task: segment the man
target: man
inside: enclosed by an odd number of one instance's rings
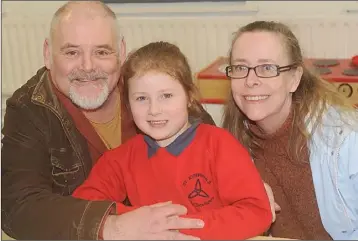
[[[120,66],[125,58],[125,41],[117,34],[116,15],[102,2],[70,2],[61,7],[55,14],[51,24],[50,38],[44,42],[44,58],[46,67],[41,68],[27,83],[17,90],[7,102],[3,131],[2,164],[2,229],[9,235],[17,239],[191,239],[196,237],[187,236],[176,231],[185,228],[201,228],[204,224],[199,220],[184,219],[177,216],[187,213],[184,206],[162,203],[147,207],[143,207],[122,215],[114,215],[115,203],[110,201],[89,201],[74,199],[70,195],[86,178],[97,159],[108,149],[116,147],[132,136],[136,134],[136,129],[130,115],[121,100]],[[213,124],[213,119],[203,111],[203,120]]]

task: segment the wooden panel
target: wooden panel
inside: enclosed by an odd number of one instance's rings
[[[345,95],[352,103],[353,104],[358,105],[358,82],[356,83],[351,83],[353,82],[347,83],[341,83],[335,82],[334,85],[337,86],[338,91]]]
[[[199,72],[196,79],[197,84],[200,92],[202,103],[221,104],[225,103],[230,93],[230,82],[225,74],[225,68],[227,65],[227,58],[223,57],[219,57],[214,61],[206,67]]]
[[[228,80],[224,80],[212,79],[210,80],[198,80],[198,87],[200,92],[202,103],[222,104],[225,103],[230,93],[230,81]]]

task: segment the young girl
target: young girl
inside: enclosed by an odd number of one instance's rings
[[[142,133],[136,136],[119,147],[104,154],[93,168],[87,180],[74,192],[73,197],[94,200],[113,200],[117,202],[117,213],[120,214],[141,206],[167,201],[184,205],[188,210],[187,217],[202,219],[205,223],[204,229],[186,230],[181,232],[205,239],[245,239],[262,234],[270,226],[272,217],[269,201],[260,177],[246,149],[226,130],[210,125],[202,124],[198,118],[202,109],[196,96],[196,89],[192,79],[192,73],[185,57],[176,46],[165,42],[155,42],[141,48],[129,56],[123,67],[123,96],[131,109],[135,123]],[[126,207],[121,203],[127,198],[134,207]]]

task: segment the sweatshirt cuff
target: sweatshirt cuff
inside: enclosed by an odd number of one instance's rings
[[[78,232],[78,240],[97,240],[103,236],[99,231],[103,231],[103,226],[106,218],[111,214],[112,210],[115,211],[115,202],[105,201],[89,201],[84,211],[79,225]]]
[[[103,235],[104,226],[105,222],[109,215],[113,215],[117,212],[116,211],[115,205],[113,206],[111,206],[105,214],[100,224],[99,230],[97,236],[97,240],[104,240]]]

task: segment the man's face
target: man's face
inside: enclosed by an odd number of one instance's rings
[[[115,25],[112,18],[99,16],[91,17],[73,14],[70,17],[61,19],[53,33],[51,46],[45,43],[45,62],[47,67],[50,71],[52,80],[55,86],[63,93],[67,96],[79,107],[86,110],[94,110],[102,106],[119,81],[121,60],[125,55],[124,45],[122,41],[119,49],[119,41],[116,36]]]

